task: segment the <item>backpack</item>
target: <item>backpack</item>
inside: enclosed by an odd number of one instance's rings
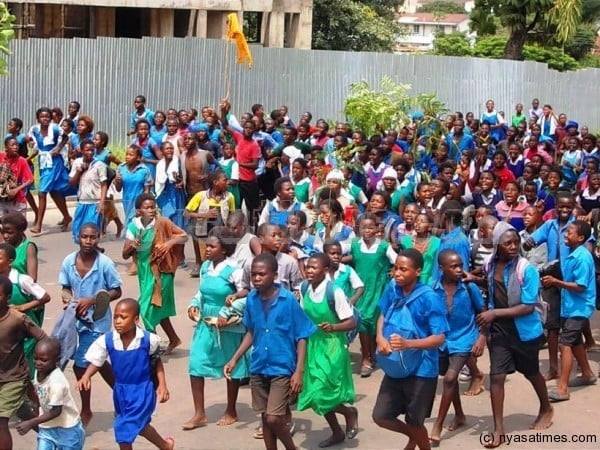
[[[355,305],[350,305],[352,309],[353,313],[353,317],[355,321],[355,327],[347,332],[347,338],[348,344],[352,343],[358,334],[361,321],[362,317],[360,311],[353,306]],[[330,309],[333,313],[337,315],[335,308],[335,303],[334,290],[335,286],[332,280],[328,280],[326,286],[325,295],[327,303]],[[304,280],[300,286],[300,291],[302,296],[304,296],[308,290],[308,281]]]
[[[549,303],[544,300],[541,295],[541,291],[539,290],[534,310],[538,313],[542,321],[542,325],[546,325],[548,314],[550,307]],[[519,257],[517,263],[515,270],[518,282],[522,286],[524,279],[524,275],[525,269],[529,263],[525,258]]]
[[[382,333],[387,340],[390,340],[391,335],[395,334],[407,339],[418,339],[422,338],[418,332],[412,314],[407,306],[413,301],[422,295],[423,291],[426,290],[426,286],[420,286],[412,293],[406,301],[397,301],[385,312]],[[393,351],[388,355],[384,355],[376,351],[377,362],[387,376],[397,379],[410,377],[415,375],[422,362],[424,355],[424,351],[420,349],[404,349],[406,350]]]

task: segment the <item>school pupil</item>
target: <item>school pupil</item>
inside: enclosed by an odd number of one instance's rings
[[[156,164],[156,176],[154,190],[159,208],[162,216],[167,218],[180,228],[184,229],[184,216],[183,211],[185,203],[185,194],[183,188],[183,178],[181,172],[180,159],[175,156],[174,151],[174,146],[169,141],[162,144],[161,150],[164,157]]]
[[[359,226],[360,237],[352,241],[350,255],[341,260],[346,263],[351,263],[364,284],[364,292],[356,304],[356,308],[360,311],[362,318],[359,330],[362,360],[360,373],[362,377],[368,377],[373,373],[375,362],[375,347],[376,325],[379,314],[378,302],[387,283],[389,269],[396,259],[396,253],[388,242],[380,239],[376,236],[377,230],[377,217],[370,213],[366,213],[362,216]]]
[[[139,328],[140,310],[138,302],[130,297],[119,301],[115,307],[113,318],[114,330],[96,339],[84,356],[90,363],[84,374],[77,384],[78,390],[87,391],[91,386],[91,377],[110,359],[115,381],[113,388],[113,399],[115,411],[115,417],[113,426],[115,439],[121,450],[131,450],[134,441],[140,434],[160,450],[170,450],[174,448],[174,441],[172,437],[163,438],[150,423],[152,415],[155,411],[157,398],[162,404],[169,399],[164,368],[158,352],[159,348],[159,339],[157,335]]]
[[[5,150],[0,156],[0,166],[3,170],[1,176],[2,187],[0,207],[0,218],[9,213],[16,212],[25,215],[27,211],[26,193],[33,184],[34,180],[33,174],[28,164],[26,159],[19,155],[18,140],[13,137],[7,137],[4,142]]]
[[[248,231],[248,221],[246,216],[242,211],[238,210],[230,214],[226,222],[226,225],[233,234],[233,236],[236,240],[236,247],[232,256],[240,265],[244,264],[246,260],[251,259],[262,252],[262,246],[259,238]]]
[[[225,142],[222,149],[223,156],[217,160],[222,171],[226,174],[228,187],[227,190],[233,195],[235,203],[235,209],[237,210],[241,209],[241,198],[238,183],[239,185],[239,165],[235,159],[235,147],[233,143]]]
[[[276,198],[267,202],[260,215],[258,222],[259,226],[264,223],[269,223],[275,225],[282,226],[286,225],[288,216],[294,211],[303,210],[307,213],[305,206],[296,199],[295,194],[294,187],[289,177],[280,177],[275,182],[274,189],[276,194]]]
[[[331,199],[321,200],[318,205],[319,220],[315,225],[313,248],[317,251],[323,251],[323,242],[330,239],[338,241],[342,247],[342,252],[345,256],[349,254],[352,243],[356,236],[352,227],[344,224],[344,211],[342,206],[336,199]]]
[[[554,286],[561,289],[561,308],[560,312],[561,328],[559,338],[561,357],[561,369],[556,390],[548,393],[550,400],[556,402],[570,399],[568,387],[575,387],[593,385],[597,380],[591,369],[582,337],[582,333],[595,309],[596,295],[595,273],[593,257],[584,244],[591,237],[591,226],[586,222],[577,220],[568,225],[565,236],[565,241],[570,251],[568,257],[560,261],[562,276],[562,280],[549,275],[543,276],[541,281],[544,286]],[[569,380],[574,356],[582,374],[574,379]]]
[[[354,269],[350,266],[342,263],[342,253],[341,246],[336,240],[330,240],[325,242],[323,246],[324,252],[329,258],[330,262],[328,270],[328,275],[337,287],[340,287],[346,295],[350,304],[355,305],[362,295],[364,291],[364,284]]]
[[[27,222],[26,218],[21,213],[11,213],[4,216],[1,221],[2,239],[7,243],[11,245],[15,248],[16,256],[11,266],[19,273],[29,275],[35,283],[38,277],[38,248],[36,244],[26,236]]]
[[[406,435],[409,439],[406,448],[414,448],[427,449],[431,447],[427,431],[424,425],[425,419],[430,416],[436,391],[439,366],[438,348],[443,344],[449,328],[444,300],[429,287],[419,282],[419,278],[423,265],[423,257],[416,249],[407,249],[399,252],[392,270],[392,279],[387,285],[378,303],[379,311],[377,321],[377,360],[385,374],[381,383],[372,415],[374,422],[380,427]],[[401,413],[405,415],[404,421],[397,418]]]
[[[0,448],[12,450],[12,439],[9,428],[9,419],[19,410],[26,400],[26,393],[30,380],[31,375],[24,351],[24,343],[27,338],[34,342],[45,338],[47,334],[29,318],[10,306],[9,305],[13,288],[13,284],[8,277],[0,274],[0,421]],[[32,417],[21,417],[26,420]]]
[[[296,447],[292,439],[287,421],[288,407],[290,396],[298,394],[302,389],[307,343],[307,339],[316,332],[317,328],[300,306],[295,296],[281,285],[275,284],[278,272],[278,262],[273,254],[263,253],[254,258],[251,267],[252,284],[256,287],[248,294],[243,322],[247,331],[238,349],[224,368],[225,377],[230,378],[240,358],[252,347],[250,371],[251,377],[252,402],[254,410],[261,413],[264,443],[267,450],[277,449],[277,440],[281,441],[286,450],[295,450]]]
[[[34,428],[38,433],[38,450],[46,450],[51,448],[78,449],[83,449],[85,438],[85,432],[81,422],[79,410],[70,391],[69,382],[59,367],[60,353],[60,343],[54,338],[48,337],[38,341],[34,351],[34,359],[36,368],[33,380],[33,384],[42,413],[38,416],[19,423],[16,428],[20,435],[24,435]]]
[[[123,224],[116,209],[114,198],[114,194],[115,188],[113,182],[117,172],[111,168],[111,163],[118,167],[122,162],[107,148],[109,141],[109,137],[107,133],[99,130],[94,136],[92,141],[95,147],[94,159],[104,163],[107,167],[107,179],[108,189],[104,204],[104,221],[102,231],[104,236],[109,223],[114,222],[116,227],[116,236],[120,237],[123,230]]]
[[[306,264],[306,281],[301,291],[300,306],[317,327],[317,331],[308,338],[303,386],[298,399],[298,410],[304,410],[310,408],[320,415],[324,416],[332,431],[332,435],[318,444],[320,449],[342,443],[346,438],[353,439],[358,432],[358,410],[345,404],[355,402],[355,394],[346,333],[356,326],[352,308],[343,290],[333,284],[328,274],[330,263],[328,255],[320,253],[310,257]],[[341,429],[336,414],[342,414],[345,419],[345,430]]]
[[[440,402],[438,415],[429,437],[432,444],[439,444],[443,425],[451,403],[455,410],[455,418],[447,428],[449,432],[465,425],[466,419],[461,403],[458,382],[458,376],[461,369],[469,360],[472,356],[476,358],[483,354],[486,336],[479,331],[475,321],[476,315],[486,308],[479,288],[472,284],[467,284],[462,281],[464,274],[460,256],[454,250],[444,250],[437,256],[442,274],[441,280],[434,282],[433,289],[441,298],[445,299],[449,328],[444,344],[440,347],[439,358],[439,372],[443,379],[443,390]],[[476,374],[481,387],[483,383],[483,377],[481,373],[474,374],[470,372],[473,378]]]
[[[307,215],[302,211],[296,211],[288,216],[287,223],[287,228],[291,241],[289,246],[298,248],[305,254],[309,255],[315,252],[314,247],[314,235],[309,233],[307,230]]]

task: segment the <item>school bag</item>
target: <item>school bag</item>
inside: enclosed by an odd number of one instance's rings
[[[358,334],[361,321],[362,317],[360,311],[354,307],[354,305],[350,304],[353,312],[353,317],[355,321],[355,327],[346,333],[347,337],[348,344],[352,343]],[[335,303],[334,290],[335,286],[332,280],[328,280],[326,285],[325,294],[326,300],[331,311],[337,316],[335,308]],[[308,281],[304,280],[300,286],[300,291],[303,298],[308,290]]]
[[[405,339],[411,340],[424,338],[419,334],[408,305],[418,298],[427,290],[427,286],[421,285],[416,288],[407,300],[398,300],[385,312],[382,333],[385,338],[389,341],[392,334],[398,335]],[[383,355],[378,351],[376,352],[377,362],[387,376],[397,379],[410,377],[415,375],[422,362],[424,355],[424,351],[420,349],[403,349],[405,350],[393,351],[388,355]]]

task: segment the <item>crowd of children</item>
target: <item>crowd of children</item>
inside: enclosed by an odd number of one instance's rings
[[[127,134],[134,137],[121,160],[108,149],[109,137],[72,101],[65,119],[60,109],[39,108],[36,123],[25,136],[21,119],[11,119],[0,164],[0,217],[4,243],[0,244],[0,450],[13,449],[7,421],[16,413],[22,421],[15,428],[22,435],[35,428],[38,433],[38,449],[83,449],[84,429],[93,418],[90,396],[91,378],[97,371],[114,392],[114,437],[121,449],[130,449],[139,435],[160,449],[173,449],[174,437],[162,437],[150,423],[157,402],[170,398],[166,380],[169,371],[160,358],[183,344],[170,319],[176,315],[174,279],[178,270],[186,268],[184,245],[190,236],[195,260],[189,275],[198,279],[198,289],[186,312],[196,327],[190,346],[189,373],[194,413],[181,427],[186,432],[207,425],[204,396],[205,378],[227,378],[227,405],[217,425],[226,426],[238,421],[236,402],[242,380],[249,379],[254,410],[261,414],[261,426],[255,434],[271,450],[281,442],[287,450],[296,449],[291,405],[324,416],[332,435],[318,444],[323,449],[357,437],[359,426],[349,347],[356,334],[360,345],[360,376],[365,378],[381,367],[384,375],[371,416],[375,425],[408,436],[407,449],[439,446],[450,405],[456,413],[447,428],[452,431],[466,424],[458,380],[471,379],[466,395],[479,395],[484,389],[484,372],[476,362],[488,347],[493,434],[486,447],[499,447],[506,432],[503,417],[504,387],[507,374],[520,371],[531,384],[540,403],[531,429],[550,428],[554,412],[551,403],[570,400],[570,387],[597,383],[586,352],[596,346],[589,321],[597,306],[597,269],[600,259],[600,156],[595,137],[536,99],[526,114],[520,104],[510,119],[489,101],[480,119],[457,112],[445,120],[447,132],[431,155],[425,151],[426,129],[418,124],[423,115],[415,113],[409,126],[368,137],[340,122],[330,134],[328,123],[305,112],[295,125],[284,105],[267,115],[260,103],[236,119],[227,100],[217,109],[152,111],[138,95]],[[31,235],[41,234],[49,193],[62,215],[61,231],[71,226],[77,250],[65,257],[59,276],[64,311],[49,337],[42,330],[47,293],[37,282],[37,247],[27,236],[27,204],[34,214]],[[123,282],[111,258],[132,259],[128,273],[139,279],[139,298],[120,299]],[[112,220],[124,240],[122,255],[105,255],[99,244]],[[62,370],[72,358],[82,403],[76,405]],[[424,420],[431,416],[439,376],[443,386],[436,421],[428,432]],[[549,354],[549,371],[540,374],[539,351],[547,342]],[[30,192],[33,181],[31,162],[37,156],[38,205]],[[77,191],[77,205],[71,218],[65,199]],[[160,324],[169,346],[160,348],[156,330]],[[336,152],[352,153],[352,164],[341,164]],[[114,192],[122,192],[122,215],[116,211]],[[570,378],[574,357],[582,374]],[[549,380],[557,380],[556,390],[545,387]]]

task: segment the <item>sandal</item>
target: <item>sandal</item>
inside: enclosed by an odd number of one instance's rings
[[[570,400],[570,394],[561,394],[554,390],[548,392],[548,397],[550,402],[561,402]]]
[[[347,426],[346,431],[346,438],[350,440],[355,438],[358,433],[359,429],[358,428],[358,411],[356,407],[351,407],[350,409],[352,410],[356,418],[356,422],[354,426],[355,427],[348,428]]]
[[[365,364],[361,366],[360,374],[361,378],[365,378],[370,377],[374,370],[374,369],[371,365]]]
[[[263,440],[264,436],[262,427],[260,427],[254,432],[253,437],[255,439]]]
[[[597,380],[597,376],[588,377],[578,376],[568,382],[568,387],[579,387],[588,386],[596,384]]]

